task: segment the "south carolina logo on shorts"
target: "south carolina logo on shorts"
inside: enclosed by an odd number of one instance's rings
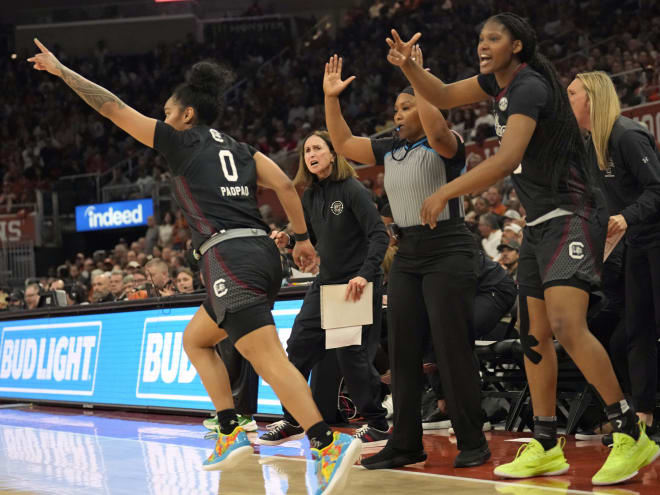
[[[213,289],[216,296],[219,297],[223,297],[228,291],[227,287],[225,285],[225,279],[218,279],[213,285]]]
[[[506,97],[502,97],[499,101],[499,103],[498,103],[500,111],[504,111],[507,109],[508,105],[508,100]]]
[[[583,259],[585,255],[584,250],[584,244],[581,242],[571,242],[569,245],[569,256],[574,259],[579,259],[577,260]]]
[[[335,215],[339,215],[343,212],[344,206],[342,202],[340,201],[335,201],[331,204],[330,208],[331,212]]]

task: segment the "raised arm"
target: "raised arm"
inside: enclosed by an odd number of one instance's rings
[[[137,140],[149,147],[153,147],[156,123],[156,119],[146,117],[124,103],[114,94],[102,87],[88,80],[62,64],[36,37],[34,41],[40,52],[27,60],[33,63],[36,70],[43,70],[59,77],[91,107]]]
[[[325,104],[326,124],[335,152],[344,156],[358,163],[374,165],[376,161],[369,138],[354,136],[343,117],[338,97],[341,92],[354,80],[355,75],[341,81],[342,59],[334,54],[325,65],[325,70],[323,82],[323,88],[325,95]]]
[[[433,105],[442,109],[447,109],[470,104],[490,99],[490,96],[480,87],[476,76],[453,83],[446,84],[421,66],[411,60],[412,49],[420,38],[421,34],[417,33],[407,42],[402,41],[397,31],[392,29],[392,38],[387,38],[386,41],[390,48],[387,58],[389,62],[400,67],[415,91],[416,96],[419,95],[426,99]]]
[[[302,235],[308,233],[307,227],[300,198],[292,182],[279,166],[264,154],[257,152],[253,157],[256,163],[257,179],[259,185],[274,190],[291,224],[294,234]],[[293,252],[294,261],[301,269],[314,264],[316,251],[309,240],[299,241],[297,239]]]
[[[453,158],[456,154],[458,147],[456,136],[449,128],[441,112],[427,100],[420,95],[415,94],[416,105],[422,126],[430,145],[437,153],[446,158]],[[413,62],[423,68],[423,54],[418,44],[413,47],[411,58]]]
[[[450,199],[474,192],[483,190],[514,171],[522,161],[523,156],[536,127],[536,122],[533,118],[520,114],[515,114],[508,117],[506,129],[499,149],[496,153],[468,172],[444,185],[424,201],[420,215],[423,224],[429,224],[433,229],[436,225],[438,216]]]

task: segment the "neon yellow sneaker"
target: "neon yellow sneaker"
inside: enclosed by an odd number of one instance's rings
[[[637,441],[632,437],[626,434],[617,432],[613,433],[613,447],[605,462],[599,471],[593,477],[591,482],[595,485],[607,485],[616,484],[627,480],[635,476],[638,472],[638,470],[650,464],[660,456],[660,447],[647,436],[646,431],[646,425],[639,421],[640,435]]]
[[[516,457],[512,462],[498,466],[494,471],[495,475],[507,478],[514,478],[518,479],[539,476],[548,476],[564,474],[569,470],[569,464],[567,463],[563,453],[563,448],[566,438],[562,437],[557,440],[557,445],[546,452],[543,447],[538,441],[533,439],[525,445],[521,446],[517,453]]]

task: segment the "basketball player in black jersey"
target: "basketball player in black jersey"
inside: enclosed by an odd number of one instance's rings
[[[186,327],[183,339],[184,349],[197,371],[218,413],[218,438],[214,451],[202,466],[206,470],[219,470],[229,468],[253,452],[245,433],[238,423],[226,368],[213,347],[227,336],[238,350],[273,388],[282,402],[308,433],[320,483],[315,493],[341,492],[352,465],[360,454],[361,442],[348,435],[332,432],[322,420],[305,379],[288,360],[277,335],[270,309],[278,291],[282,278],[279,254],[258,212],[256,200],[257,184],[274,189],[288,216],[296,234],[295,259],[302,267],[311,264],[316,252],[309,241],[300,200],[291,181],[275,163],[252,147],[210,127],[218,116],[220,90],[223,78],[220,68],[209,62],[199,62],[192,67],[187,81],[176,88],[164,106],[165,122],[144,116],[124,103],[115,95],[64,66],[35,38],[40,53],[29,59],[37,70],[45,70],[59,77],[89,105],[140,142],[159,151],[165,156],[171,171],[175,196],[192,229],[194,246],[201,255],[200,263],[207,289],[207,299]]]
[[[640,468],[653,461],[656,445],[650,441],[624,397],[604,348],[587,328],[586,319],[590,289],[599,282],[606,228],[603,199],[589,179],[589,167],[583,142],[565,92],[551,63],[536,50],[536,33],[525,20],[511,12],[490,17],[481,28],[478,47],[480,75],[451,84],[445,84],[411,60],[411,53],[421,34],[417,33],[407,42],[403,42],[396,31],[392,30],[388,60],[401,68],[417,93],[443,109],[494,99],[497,133],[501,141],[498,152],[467,173],[442,187],[425,201],[420,213],[423,222],[433,226],[449,200],[474,191],[481,191],[511,173],[517,193],[528,214],[519,264],[519,285],[521,336],[534,413],[534,439],[519,453],[514,461],[496,468],[494,473],[503,477],[518,478],[565,473],[569,468],[556,435],[556,402],[557,360],[553,344],[553,333],[588,380],[598,391],[606,404],[606,412],[614,429],[614,448],[602,468],[591,479],[597,485],[618,483],[636,475]]]

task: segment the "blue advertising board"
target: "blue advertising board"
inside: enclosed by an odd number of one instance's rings
[[[9,398],[120,405],[209,410],[213,407],[194,368],[183,351],[182,340],[185,327],[199,307],[169,308],[7,321],[0,322],[0,397]],[[285,347],[294,320],[302,304],[302,300],[276,301],[273,314],[280,339]],[[281,406],[271,387],[259,378],[258,413],[282,414]]]
[[[153,215],[153,200],[150,198],[135,200],[76,206],[76,232],[92,231],[143,226],[147,225],[147,218]]]

